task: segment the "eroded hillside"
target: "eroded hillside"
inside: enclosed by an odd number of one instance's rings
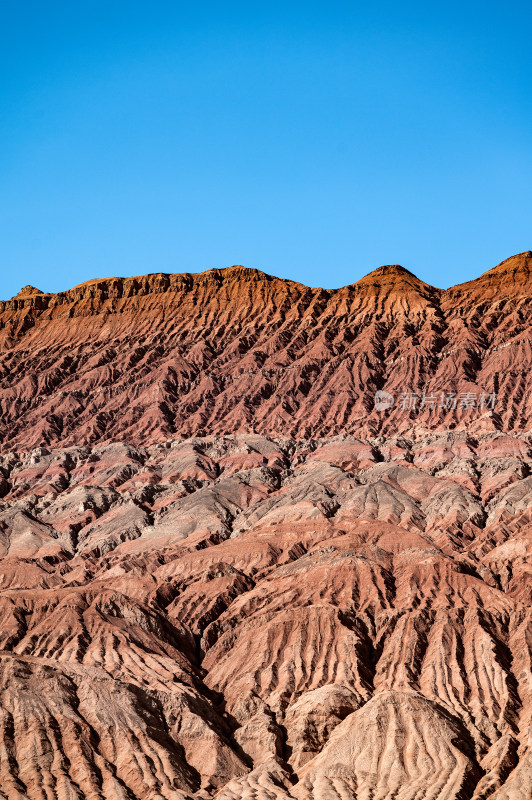
[[[0,561],[1,702],[0,796],[10,799],[171,800],[195,798],[274,800],[358,798],[525,800],[532,785],[531,439],[529,435],[436,433],[428,437],[285,439],[246,434],[196,438],[137,447],[126,443],[6,452],[1,460]]]
[[[428,286],[400,266],[381,267],[351,286],[336,290],[314,289],[238,266],[199,274],[153,275],[137,278],[94,281],[53,296],[27,286],[17,297],[0,304],[0,437],[4,448],[95,444],[112,440],[141,445],[174,437],[249,432],[300,438],[346,434],[362,436],[409,434],[413,426],[426,430],[520,431],[529,428],[532,417],[532,394],[530,390],[532,255],[528,251],[505,261],[476,280],[444,291]],[[374,408],[374,395],[384,389],[396,399],[393,407],[384,413]],[[474,403],[447,402],[451,394],[474,397]],[[497,399],[491,404],[481,401],[492,394]]]

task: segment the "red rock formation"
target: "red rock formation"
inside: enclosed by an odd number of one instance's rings
[[[238,267],[205,274],[94,281],[55,296],[27,287],[0,308],[0,762],[0,799],[32,800],[525,800],[532,798],[532,441],[528,371],[531,253],[509,259],[477,280],[443,292],[428,286],[400,267],[383,267],[352,286],[335,291],[312,289]],[[401,393],[497,392],[496,408],[401,409]],[[375,390],[389,391],[397,400],[390,409],[374,409]]]
[[[367,442],[349,437],[301,441],[246,435],[187,439],[140,448],[118,444],[5,453],[1,461],[5,490],[0,510],[0,666],[2,673],[0,729],[6,755],[0,758],[1,791],[6,798],[305,798],[527,798],[532,781],[530,666],[532,653],[531,570],[532,537],[531,492],[532,441],[528,435],[441,433],[424,440],[399,439]]]
[[[20,447],[75,445],[121,440],[138,444],[181,436],[250,432],[301,437],[347,434],[366,436],[406,434],[413,428],[429,430],[451,429],[520,431],[532,417],[532,393],[528,391],[528,365],[532,356],[530,337],[531,253],[513,257],[474,281],[443,291],[428,286],[399,266],[381,267],[353,285],[334,291],[310,288],[238,266],[194,275],[150,275],[140,278],[93,281],[57,295],[44,294],[30,287],[0,306],[0,435],[5,446]],[[393,408],[379,411],[374,406],[375,391],[384,390],[396,397]],[[456,393],[457,409],[448,394]]]

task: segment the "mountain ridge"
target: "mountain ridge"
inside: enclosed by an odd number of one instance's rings
[[[142,278],[95,280],[54,296],[29,293],[0,305],[0,436],[3,447],[91,444],[126,438],[138,444],[181,436],[253,432],[270,435],[317,436],[358,433],[367,437],[408,432],[414,423],[428,431],[471,427],[475,430],[515,430],[532,426],[532,388],[529,377],[532,284],[528,251],[507,260],[478,279],[443,291],[430,286],[395,264],[380,268],[354,284],[334,291],[308,287],[236,265],[225,270],[211,270],[197,275],[156,273]],[[477,408],[447,408],[440,398],[475,392]],[[375,409],[375,392],[382,390],[394,396],[393,408]],[[495,408],[479,407],[481,397],[498,395]],[[422,397],[431,397],[431,407],[420,406]],[[416,401],[416,407],[406,407],[406,396]]]
[[[532,251],[524,251],[508,258],[482,273],[476,278],[461,284],[457,284],[444,289],[428,284],[402,265],[396,264],[383,265],[372,270],[353,283],[330,289],[307,285],[297,281],[272,275],[259,269],[238,264],[223,268],[212,268],[196,273],[165,273],[157,272],[128,277],[116,276],[106,278],[90,279],[71,288],[57,292],[46,292],[29,285],[24,287],[10,299],[0,300],[0,309],[4,310],[5,306],[15,300],[37,296],[67,300],[72,296],[79,296],[81,289],[100,288],[130,284],[130,288],[144,288],[151,285],[165,285],[169,288],[174,283],[179,284],[180,278],[184,285],[191,282],[202,282],[210,277],[222,280],[226,277],[244,277],[249,280],[254,278],[270,281],[278,281],[334,294],[343,290],[367,283],[369,279],[394,275],[401,276],[409,276],[431,289],[444,293],[479,280],[487,276],[511,273],[509,267],[515,262],[516,266],[524,256],[526,261],[532,259]],[[500,268],[505,267],[504,271]]]

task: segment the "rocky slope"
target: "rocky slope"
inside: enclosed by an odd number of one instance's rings
[[[530,797],[532,782],[532,559],[532,439],[527,435],[444,433],[417,440],[399,438],[368,442],[348,436],[317,440],[275,439],[254,435],[194,438],[140,448],[122,444],[6,453],[2,459],[0,594],[0,798],[38,800],[53,798],[153,800],[181,798],[280,800],[363,798],[512,800]]]
[[[504,262],[475,281],[442,291],[426,285],[400,266],[381,267],[356,283],[335,291],[313,289],[240,267],[189,275],[150,275],[140,278],[94,281],[53,296],[28,286],[14,299],[0,303],[0,438],[5,448],[89,444],[120,440],[139,445],[181,436],[251,432],[299,437],[347,434],[368,436],[408,433],[413,424],[424,429],[523,430],[532,418],[532,397],[528,380],[531,346],[532,253],[526,252]],[[396,398],[392,408],[383,412],[374,408],[374,395],[380,389]]]
[[[160,275],[92,282],[54,296],[28,286],[0,308],[0,799],[27,800],[531,800],[532,784],[532,404],[530,398],[531,252],[504,262],[475,281],[444,291],[428,286],[400,267],[382,267],[352,286],[334,291],[312,289],[239,267],[195,275]]]

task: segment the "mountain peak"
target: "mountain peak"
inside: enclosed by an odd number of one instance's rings
[[[236,264],[228,267],[210,269],[200,273],[196,273],[195,277],[200,279],[207,278],[214,276],[218,278],[225,279],[250,281],[263,280],[273,280],[272,276],[256,268],[244,266],[240,264]]]
[[[36,295],[44,293],[36,287],[29,285],[25,285],[14,297],[18,298]]]
[[[490,295],[498,294],[502,297],[516,296],[529,295],[530,291],[529,285],[532,273],[532,252],[528,250],[509,257],[483,273],[477,278],[449,288],[447,292],[449,296],[472,291],[477,295],[479,291],[486,292]]]
[[[502,276],[510,278],[514,277],[516,274],[525,272],[529,274],[532,270],[532,251],[528,250],[509,257],[498,264],[494,267],[483,273],[482,278],[489,276]]]
[[[373,270],[354,284],[356,286],[363,287],[365,286],[378,287],[382,286],[389,290],[412,290],[423,293],[436,291],[437,293],[439,290],[424,282],[409,270],[398,264],[390,264],[381,266]]]
[[[367,275],[383,274],[381,275],[408,275],[413,277],[417,277],[413,273],[401,265],[397,264],[390,264],[386,265],[383,265],[375,269]]]

